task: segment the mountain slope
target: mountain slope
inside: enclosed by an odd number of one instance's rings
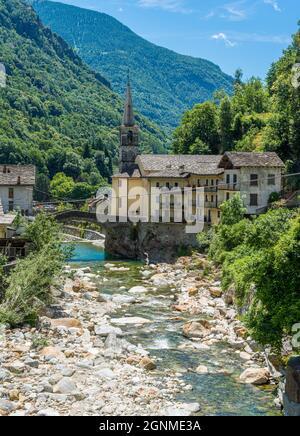
[[[136,103],[139,110],[146,116],[164,126],[172,128],[176,127],[184,111],[191,108],[194,104],[209,100],[216,89],[224,88],[229,93],[232,89],[233,79],[222,72],[220,68],[211,62],[178,54],[170,50],[155,45],[138,36],[128,28],[112,17],[102,13],[50,1],[38,0],[33,2],[35,8],[44,23],[61,36],[76,49],[77,53],[92,67],[110,80],[114,90],[122,94],[124,86],[124,76],[130,67],[136,98]]]
[[[113,162],[116,162],[119,140],[118,126],[121,122],[123,103],[119,96],[111,91],[109,84],[101,75],[90,70],[65,42],[42,25],[33,9],[21,0],[0,0],[0,62],[5,65],[7,73],[7,87],[0,90],[0,163],[35,163],[38,167],[39,172],[50,178],[56,173],[62,171],[78,182],[86,182],[94,186],[102,182],[100,175],[106,178],[111,174]],[[144,150],[164,151],[163,143],[165,139],[158,127],[143,117],[138,116],[138,121],[142,128]],[[48,183],[44,176],[44,186]]]

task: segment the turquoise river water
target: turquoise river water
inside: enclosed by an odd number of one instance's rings
[[[144,300],[139,303],[125,306],[114,313],[113,317],[134,316],[149,318],[153,322],[142,327],[127,326],[122,328],[128,336],[128,340],[136,345],[141,344],[156,359],[157,370],[153,373],[157,376],[164,375],[166,370],[181,372],[183,381],[192,385],[194,390],[178,394],[178,400],[186,402],[200,402],[202,409],[198,415],[203,416],[207,415],[266,416],[280,415],[279,411],[274,407],[275,390],[274,386],[261,388],[238,383],[237,378],[244,369],[240,357],[224,343],[212,347],[206,351],[190,349],[178,349],[180,345],[189,343],[188,339],[184,338],[182,334],[182,325],[189,320],[189,315],[183,315],[184,319],[180,321],[176,320],[177,313],[173,311],[171,307],[174,302],[174,296],[171,290],[167,289],[149,292]],[[125,287],[127,290],[134,286],[144,284],[139,271],[141,264],[137,262],[107,259],[103,250],[90,244],[77,243],[71,260],[77,266],[89,266],[96,272],[107,279],[100,287],[102,294],[122,294],[128,291],[120,291],[120,287]],[[130,268],[130,272],[113,272],[105,270],[104,265],[108,260],[118,266],[125,266]],[[189,370],[203,364],[209,368],[210,374],[200,375]]]

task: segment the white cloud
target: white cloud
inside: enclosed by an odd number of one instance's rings
[[[235,47],[237,44],[229,39],[225,33],[220,32],[220,33],[215,34],[210,38],[217,40],[221,40],[225,42],[226,46],[231,47]]]
[[[234,1],[236,2],[227,3],[210,11],[205,17],[205,19],[209,19],[215,17],[221,18],[230,21],[242,21],[246,20],[251,13],[253,13],[254,3],[250,4],[245,0]]]
[[[166,11],[184,13],[188,13],[192,12],[191,10],[186,8],[184,4],[184,0],[138,0],[138,4],[140,7],[149,8],[154,8],[161,9]]]
[[[278,1],[274,0],[264,0],[264,3],[272,6],[275,11],[278,12],[282,12],[282,9],[281,9],[279,4]]]

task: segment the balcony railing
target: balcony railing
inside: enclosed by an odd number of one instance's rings
[[[219,190],[234,191],[240,191],[240,185],[237,183],[228,184],[224,183],[225,184],[219,184],[218,187]]]

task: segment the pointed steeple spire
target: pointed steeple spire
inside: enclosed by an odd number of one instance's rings
[[[133,127],[135,124],[132,96],[130,78],[129,69],[128,72],[128,78],[127,87],[126,98],[124,114],[123,121],[123,125],[127,127]]]

